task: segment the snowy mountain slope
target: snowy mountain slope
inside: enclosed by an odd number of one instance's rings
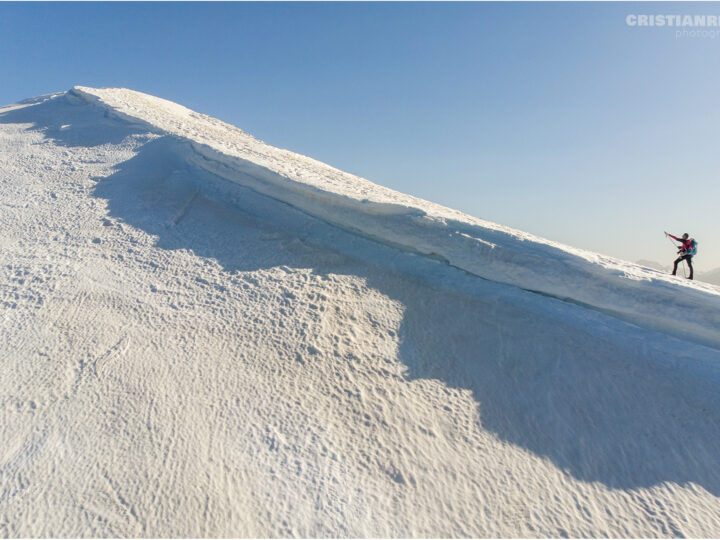
[[[361,211],[348,210],[348,223],[337,228],[284,199],[238,183],[262,182],[222,168],[235,165],[225,156],[204,164],[193,140],[63,93],[0,111],[0,430],[0,535],[23,536],[717,536],[720,532],[720,352],[699,343],[712,329],[679,338],[654,323],[632,325],[600,311],[477,277],[420,252],[410,241],[402,250],[355,233]],[[671,290],[716,298],[700,288],[658,279],[638,282],[638,291]],[[412,208],[365,214],[403,224],[403,239],[429,228],[409,230]],[[300,170],[301,159],[291,156],[273,166]],[[544,252],[546,244],[517,240],[516,245]],[[377,204],[406,204],[399,193]],[[375,186],[360,185],[374,202]],[[321,193],[317,207],[332,206]]]
[[[234,127],[162,99],[123,89],[94,89],[75,87],[71,95],[105,106],[110,113],[189,140],[194,152],[191,158],[195,164],[215,174],[287,203],[324,220],[389,244],[436,257],[477,276],[591,306],[631,321],[685,336],[689,334],[709,345],[720,346],[720,289],[701,283],[687,283],[649,269],[587,251],[575,249],[486,221],[382,187],[309,158],[267,145]]]

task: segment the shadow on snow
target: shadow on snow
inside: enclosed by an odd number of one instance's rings
[[[173,137],[161,136],[143,145],[135,157],[121,164],[112,175],[98,179],[93,195],[107,201],[109,215],[157,237],[157,247],[170,250],[187,249],[202,257],[216,259],[228,273],[280,266],[311,268],[318,273],[350,273],[406,307],[399,335],[399,361],[406,365],[408,378],[435,378],[450,386],[471,390],[478,405],[480,424],[502,439],[545,457],[577,479],[620,489],[649,487],[667,482],[697,484],[720,497],[720,413],[717,378],[701,379],[690,366],[720,361],[717,351],[690,344],[571,305],[481,280],[433,261],[397,251],[326,224],[288,206],[189,166],[184,156],[191,146]],[[105,116],[102,109],[58,98],[26,108],[0,114],[0,123],[28,123],[62,146],[89,146],[118,143],[128,136],[148,131]]]

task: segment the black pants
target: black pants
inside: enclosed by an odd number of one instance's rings
[[[689,279],[693,279],[692,255],[682,255],[674,261],[674,266],[673,270],[672,275],[676,274],[678,264],[684,260],[687,262],[690,272]]]

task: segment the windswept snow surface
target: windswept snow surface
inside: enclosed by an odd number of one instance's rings
[[[308,158],[269,146],[233,127],[170,102],[128,90],[79,88],[0,109],[0,255],[0,536],[257,536],[623,536],[720,536],[720,288],[673,279],[640,266],[550,242],[386,189]]]
[[[591,306],[633,321],[698,339],[714,346],[720,346],[720,289],[703,283],[679,282],[677,278],[616,259],[563,245],[486,221],[386,188],[304,156],[270,146],[225,123],[168,101],[126,89],[95,89],[75,86],[71,93],[86,100],[104,105],[112,113],[190,141],[195,152],[191,159],[197,165],[215,174],[287,203],[326,221],[392,245],[438,258],[477,276]]]

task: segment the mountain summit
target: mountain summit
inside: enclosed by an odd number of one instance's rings
[[[638,265],[552,242],[382,187],[312,159],[267,145],[237,128],[168,101],[130,90],[77,88],[0,108],[0,300],[2,304],[0,392],[0,531],[6,536],[302,536],[439,536],[718,536],[720,532],[720,332],[720,288],[686,281]]]

